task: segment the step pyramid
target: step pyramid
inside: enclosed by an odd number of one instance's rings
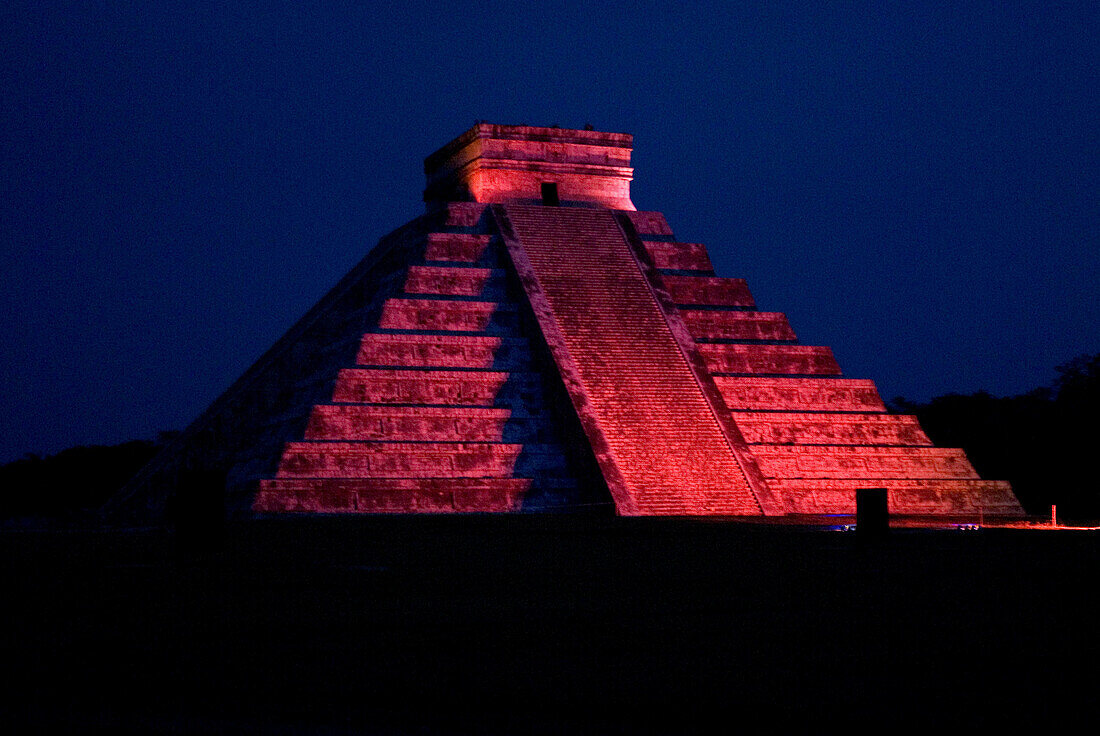
[[[628,515],[689,515],[780,516],[854,513],[856,488],[887,487],[893,514],[1018,516],[1024,513],[1007,482],[980,479],[961,450],[933,447],[914,417],[889,414],[871,380],[845,377],[828,347],[800,345],[784,313],[759,311],[744,280],[716,276],[704,245],[678,241],[661,213],[636,211],[629,198],[631,136],[594,131],[479,124],[425,160],[427,213],[387,237],[128,487],[121,502],[155,508],[189,492],[185,478],[216,477],[233,508],[244,513],[404,513],[602,511]]]

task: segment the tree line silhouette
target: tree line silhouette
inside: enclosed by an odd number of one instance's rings
[[[136,440],[108,446],[97,445],[72,447],[46,457],[32,454],[0,466],[0,518],[25,517],[77,520],[94,517],[96,511],[148,462],[161,447],[162,441]]]
[[[1100,446],[1100,353],[1079,356],[1056,369],[1058,375],[1052,384],[1017,396],[997,397],[983,391],[967,395],[948,394],[920,404],[899,396],[888,403],[891,411],[916,415],[932,441],[939,446],[963,448],[982,478],[1009,480],[1027,512],[1037,515],[1049,514],[1051,504],[1057,504],[1060,518],[1100,519],[1100,478],[1087,463]],[[137,440],[109,446],[76,446],[47,457],[29,455],[0,466],[0,518],[24,517],[73,518],[90,517],[150,459],[173,433],[163,433],[157,441]]]

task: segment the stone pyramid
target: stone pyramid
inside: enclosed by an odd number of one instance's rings
[[[128,486],[118,504],[155,510],[213,483],[238,513],[350,513],[602,511],[628,515],[717,515],[762,516],[852,514],[856,488],[888,488],[891,513],[921,516],[1017,516],[1024,513],[1007,482],[981,480],[961,450],[934,447],[914,417],[888,414],[872,380],[844,377],[828,347],[800,345],[784,314],[758,311],[744,280],[716,276],[703,245],[678,241],[660,212],[637,212],[629,196],[631,135],[585,130],[478,124],[425,160],[427,213],[383,238],[368,256]]]

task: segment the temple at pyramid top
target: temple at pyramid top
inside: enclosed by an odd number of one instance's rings
[[[382,238],[348,274],[125,488],[113,507],[156,512],[224,508],[235,514],[458,513],[546,512],[810,518],[854,513],[857,489],[886,489],[890,512],[915,518],[986,520],[1024,513],[1007,482],[981,479],[961,449],[935,447],[914,417],[888,413],[872,380],[845,376],[828,346],[802,345],[784,313],[760,310],[744,280],[716,275],[704,245],[679,240],[660,212],[636,210],[630,198],[632,136],[588,130],[478,124],[427,158],[426,213]]]
[[[479,123],[425,159],[427,185],[424,196],[429,211],[438,210],[448,202],[462,202],[526,204],[556,204],[597,207],[621,210],[635,210],[630,198],[632,135],[585,130]]]

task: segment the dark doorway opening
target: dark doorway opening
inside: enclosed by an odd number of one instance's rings
[[[547,206],[559,206],[560,202],[557,183],[551,182],[543,182],[541,185],[542,205]]]

